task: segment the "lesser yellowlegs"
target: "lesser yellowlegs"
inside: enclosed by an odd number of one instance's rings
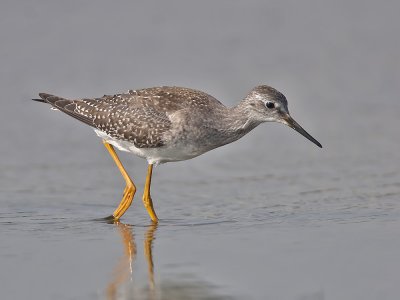
[[[98,136],[103,139],[104,144],[118,167],[125,181],[126,185],[121,202],[111,217],[116,220],[120,219],[132,203],[136,188],[115,152],[114,147],[120,150],[130,152],[147,160],[148,168],[143,197],[143,202],[152,220],[157,223],[158,219],[154,210],[150,193],[150,189],[153,165],[176,161],[186,160],[200,155],[208,151],[237,140],[263,122],[279,122],[287,125],[301,134],[318,146],[322,147],[320,143],[304,130],[289,114],[287,101],[284,95],[272,87],[262,85],[254,88],[242,101],[232,108],[227,107],[213,97],[201,91],[179,87],[158,87],[135,90],[130,90],[126,93],[108,95],[98,98],[68,100],[60,97],[44,93],[39,94],[41,99],[33,99],[51,104],[53,108],[57,109],[93,127]]]

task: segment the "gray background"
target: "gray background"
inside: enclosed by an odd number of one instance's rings
[[[120,154],[138,187],[135,203],[121,221],[129,225],[138,249],[132,273],[126,263],[124,272],[131,274],[118,287],[119,297],[126,299],[218,299],[223,298],[256,299],[393,299],[399,296],[399,263],[400,195],[399,152],[400,6],[398,1],[72,1],[2,1],[0,5],[0,135],[2,139],[0,150],[0,288],[2,297],[9,299],[104,299],[108,284],[115,279],[115,267],[124,254],[118,226],[92,220],[111,214],[121,197],[123,181],[101,143],[90,128],[41,104],[29,100],[40,92],[48,92],[69,98],[98,96],[139,88],[162,85],[186,86],[206,91],[228,105],[235,105],[256,84],[269,84],[287,95],[292,116],[325,146],[319,149],[292,130],[280,124],[264,124],[239,141],[189,161],[163,165],[154,171],[152,195],[161,221],[155,233],[153,248],[156,294],[146,294],[149,286],[143,244],[150,222],[140,201],[146,166],[145,160]]]

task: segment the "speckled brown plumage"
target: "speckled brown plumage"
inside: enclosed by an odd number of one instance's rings
[[[196,109],[205,110],[210,109],[210,102],[217,106],[223,106],[220,102],[208,94],[192,89],[176,87],[155,87],[138,90],[129,90],[128,92],[114,95],[105,95],[101,98],[70,100],[48,94],[41,93],[40,96],[43,100],[58,109],[87,124],[103,132],[116,139],[132,143],[139,148],[156,148],[164,145],[165,141],[163,139],[164,133],[171,129],[172,124],[169,116],[176,111],[184,109]]]

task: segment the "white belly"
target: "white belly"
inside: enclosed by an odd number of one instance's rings
[[[197,156],[202,154],[207,151],[202,151],[197,148],[193,148],[189,146],[185,145],[176,145],[173,147],[145,148],[138,148],[132,143],[125,141],[118,140],[99,130],[95,129],[96,134],[107,142],[115,147],[119,150],[132,153],[147,160],[149,164],[153,164],[156,165],[168,162],[186,160]]]

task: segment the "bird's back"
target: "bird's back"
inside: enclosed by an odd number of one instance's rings
[[[151,106],[152,108],[161,112],[170,113],[187,108],[203,108],[219,106],[223,106],[223,104],[213,97],[206,93],[197,90],[181,87],[171,87],[166,86],[162,87],[155,87],[137,90],[132,90],[128,91],[128,94],[119,94],[111,97],[113,98],[117,97],[128,98],[131,106],[139,106],[146,107]]]

